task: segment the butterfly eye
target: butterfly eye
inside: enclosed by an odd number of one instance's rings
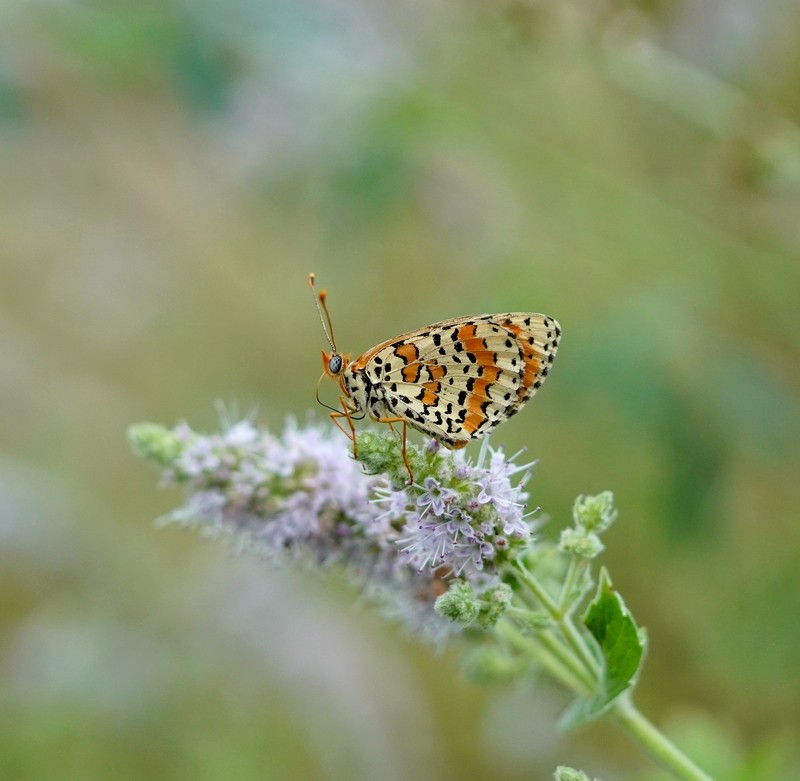
[[[341,371],[343,363],[341,355],[334,355],[329,359],[328,369],[331,374],[337,374]]]

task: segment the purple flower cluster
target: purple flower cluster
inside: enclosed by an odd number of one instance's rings
[[[283,558],[310,558],[324,566],[345,560],[351,555],[354,539],[369,540],[378,538],[370,496],[378,478],[365,476],[357,462],[347,456],[339,440],[316,427],[299,427],[290,421],[279,438],[257,427],[250,420],[241,420],[219,434],[198,434],[183,423],[168,433],[179,445],[176,457],[165,467],[165,482],[185,484],[190,489],[186,504],[162,520],[201,527],[207,534],[235,532],[248,545]]]
[[[522,485],[531,465],[519,466],[485,444],[475,465],[466,460],[462,450],[452,454],[430,441],[419,458],[417,481],[412,485],[395,485],[384,474],[367,475],[361,463],[353,459],[348,444],[337,431],[289,423],[278,437],[243,419],[212,435],[198,434],[183,423],[172,430],[146,423],[131,428],[130,439],[139,453],[162,466],[165,482],[182,484],[189,490],[185,505],[161,520],[196,527],[205,534],[231,536],[240,547],[252,549],[279,560],[303,561],[321,567],[338,566],[388,612],[419,634],[437,638],[456,629],[431,608],[455,576],[480,589],[497,582],[500,568],[529,545],[532,530],[523,512],[527,495]],[[369,434],[359,438],[359,455],[367,462],[371,449],[381,448],[401,460],[398,440]]]
[[[487,445],[482,449],[477,466],[467,462],[462,451],[438,453],[434,461],[434,473],[424,477],[421,482],[400,491],[383,486],[375,489],[378,504],[385,508],[381,517],[400,523],[400,551],[417,571],[444,570],[452,575],[481,584],[515,553],[530,543],[531,529],[524,512],[528,495],[524,490],[524,480],[513,483],[511,478],[520,473],[529,473],[531,464],[520,466],[506,459],[501,449],[493,450]],[[426,451],[436,453],[436,442],[428,444]]]

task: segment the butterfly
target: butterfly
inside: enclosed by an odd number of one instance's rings
[[[370,349],[354,360],[337,351],[324,290],[316,293],[314,274],[309,274],[309,282],[331,353],[322,352],[323,376],[339,382],[341,410],[331,407],[330,417],[353,442],[354,457],[358,452],[353,421],[367,415],[376,422],[402,425],[402,454],[411,484],[414,478],[406,456],[407,427],[422,431],[450,449],[462,449],[472,440],[482,437],[520,410],[548,376],[556,354],[561,335],[559,323],[548,315],[520,312],[474,315],[441,321],[387,340]]]

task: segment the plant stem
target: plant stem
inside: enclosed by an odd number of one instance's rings
[[[655,760],[672,773],[675,777],[684,781],[714,781],[711,777],[699,768],[656,727],[640,713],[629,696],[623,694],[616,701],[609,712],[639,745],[643,747]]]
[[[567,573],[562,588],[558,603],[559,610],[565,613],[568,612],[568,608],[567,601],[572,594],[573,590],[581,575],[589,565],[588,560],[579,558],[576,556],[571,556]]]
[[[560,659],[563,664],[569,669],[574,681],[571,687],[576,694],[584,696],[590,696],[596,685],[596,681],[588,674],[581,664],[564,645],[562,640],[556,635],[548,630],[542,630],[537,633],[536,637],[543,646]]]
[[[585,674],[575,660],[570,659],[570,651],[564,647],[563,642],[553,638],[553,643],[548,642],[543,633],[537,632],[535,637],[530,635],[524,635],[511,622],[503,620],[496,625],[496,630],[512,648],[529,658],[535,658],[538,662],[553,678],[561,683],[567,689],[579,694],[585,694],[591,691],[591,686],[585,681]]]
[[[544,627],[531,630],[527,620],[530,613],[529,609],[510,606],[505,614],[510,618],[516,618],[522,628],[526,630],[524,636],[517,627],[513,628],[519,637],[518,648],[524,647],[529,653],[532,647],[538,646],[543,649],[558,661],[559,665],[568,672],[568,677],[564,675],[558,676],[562,683],[578,695],[589,696],[596,686],[596,680],[585,668],[581,661],[570,648],[566,645],[564,640],[550,629]]]
[[[518,559],[515,563],[518,574],[520,578],[525,585],[533,594],[538,599],[542,606],[554,620],[559,620],[562,616],[557,604],[546,590],[530,572],[525,567]]]
[[[585,641],[580,635],[572,621],[570,616],[560,609],[558,605],[536,578],[524,566],[521,562],[517,561],[516,565],[518,574],[520,578],[554,620],[562,632],[567,642],[583,664],[588,673],[596,680],[599,673],[597,660],[595,659]]]

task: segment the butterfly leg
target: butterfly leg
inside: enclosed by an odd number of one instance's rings
[[[406,441],[407,443],[407,423],[405,419],[400,417],[385,417],[383,418],[377,418],[377,422],[382,423],[387,423],[392,431],[394,431],[392,424],[395,423],[402,423],[403,427],[402,432],[402,457],[409,476],[409,485],[414,484],[414,477],[407,458]]]
[[[343,411],[333,411],[328,415],[331,419],[340,429],[353,443],[353,456],[357,459],[357,447],[355,431],[349,410],[344,402],[344,397],[340,398]],[[345,418],[349,427],[349,430],[342,425],[341,418]]]

